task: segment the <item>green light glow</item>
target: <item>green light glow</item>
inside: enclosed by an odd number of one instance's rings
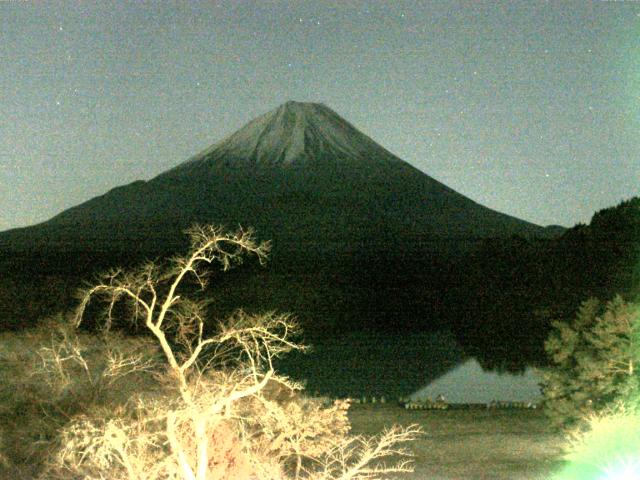
[[[640,479],[640,414],[624,412],[591,419],[591,430],[572,442],[571,453],[566,456],[568,463],[566,467],[554,476],[552,480],[636,480]]]
[[[638,480],[640,477],[640,459],[636,458],[631,459],[624,459],[608,468],[606,468],[604,473],[605,475],[601,480]]]

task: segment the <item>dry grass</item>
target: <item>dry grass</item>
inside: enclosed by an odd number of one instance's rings
[[[465,410],[407,411],[395,405],[379,405],[353,405],[349,415],[354,433],[367,435],[393,424],[404,425],[418,423],[426,434],[411,443],[412,450],[415,455],[415,472],[404,476],[408,480],[472,480],[476,479],[499,480],[522,480],[547,479],[563,464],[561,457],[565,439],[561,434],[553,433],[548,420],[540,410]]]

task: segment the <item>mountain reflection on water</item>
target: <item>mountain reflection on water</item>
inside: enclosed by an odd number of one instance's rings
[[[277,367],[279,371],[297,380],[305,381],[307,392],[337,397],[385,396],[390,399],[408,395],[446,373],[465,359],[464,353],[451,333],[445,332],[409,334],[396,334],[349,332],[337,338],[312,341],[312,351],[305,354],[297,353],[289,354],[278,362]]]
[[[413,398],[430,396],[434,398],[442,392],[449,402],[482,403],[494,400],[512,400],[533,401],[537,398],[536,379],[531,370],[527,369],[524,375],[499,374],[494,372],[485,372],[475,360],[467,356],[450,332],[441,331],[436,333],[396,334],[350,332],[335,338],[312,341],[312,351],[306,354],[296,353],[290,354],[279,360],[276,367],[282,373],[304,383],[308,393],[339,397],[385,397],[390,400],[409,396]]]
[[[521,374],[501,373],[489,371],[484,371],[476,359],[470,358],[441,377],[413,393],[410,397],[413,400],[423,401],[428,398],[435,399],[442,394],[448,403],[488,403],[494,401],[523,402],[538,402],[541,397],[541,391],[538,384],[540,380],[531,367],[527,367],[525,371]]]

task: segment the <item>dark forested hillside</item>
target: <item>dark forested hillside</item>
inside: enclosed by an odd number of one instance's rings
[[[582,301],[590,297],[596,297],[606,301],[619,294],[630,300],[637,299],[640,294],[640,198],[636,197],[595,213],[588,225],[578,224],[555,239],[525,239],[517,236],[502,240],[486,239],[470,259],[466,288],[471,292],[467,301],[459,303],[456,329],[464,345],[471,351],[478,351],[486,366],[519,365],[523,356],[541,360],[545,357],[542,344],[548,333],[550,320],[571,318]],[[465,296],[458,292],[460,300]]]
[[[381,330],[422,331],[426,328],[451,328],[469,354],[476,355],[485,367],[519,370],[526,364],[544,361],[543,341],[548,336],[550,320],[571,318],[582,300],[594,296],[606,301],[618,293],[629,299],[637,298],[640,292],[640,198],[634,198],[595,213],[589,225],[578,224],[552,240],[517,237],[480,239],[463,254],[459,252],[446,257],[415,251],[357,251],[336,256],[323,264],[310,262],[273,262],[264,268],[248,264],[234,272],[216,277],[211,292],[217,315],[241,306],[251,309],[271,308],[294,312],[307,327],[311,336],[364,327]],[[97,254],[68,251],[56,254],[4,259],[5,275],[0,281],[0,314],[4,321],[3,328],[21,327],[58,309],[73,306],[73,289],[94,272],[107,267],[111,258],[102,258]],[[118,260],[125,265],[140,260],[133,254],[123,252]]]

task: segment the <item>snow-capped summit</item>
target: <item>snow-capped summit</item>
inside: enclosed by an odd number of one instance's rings
[[[324,158],[338,158],[342,161],[370,161],[382,160],[399,161],[399,159],[379,145],[329,108],[323,104],[289,101],[251,121],[239,130],[190,159],[187,163],[220,159],[239,161],[246,161],[262,165],[285,166],[320,161]]]

